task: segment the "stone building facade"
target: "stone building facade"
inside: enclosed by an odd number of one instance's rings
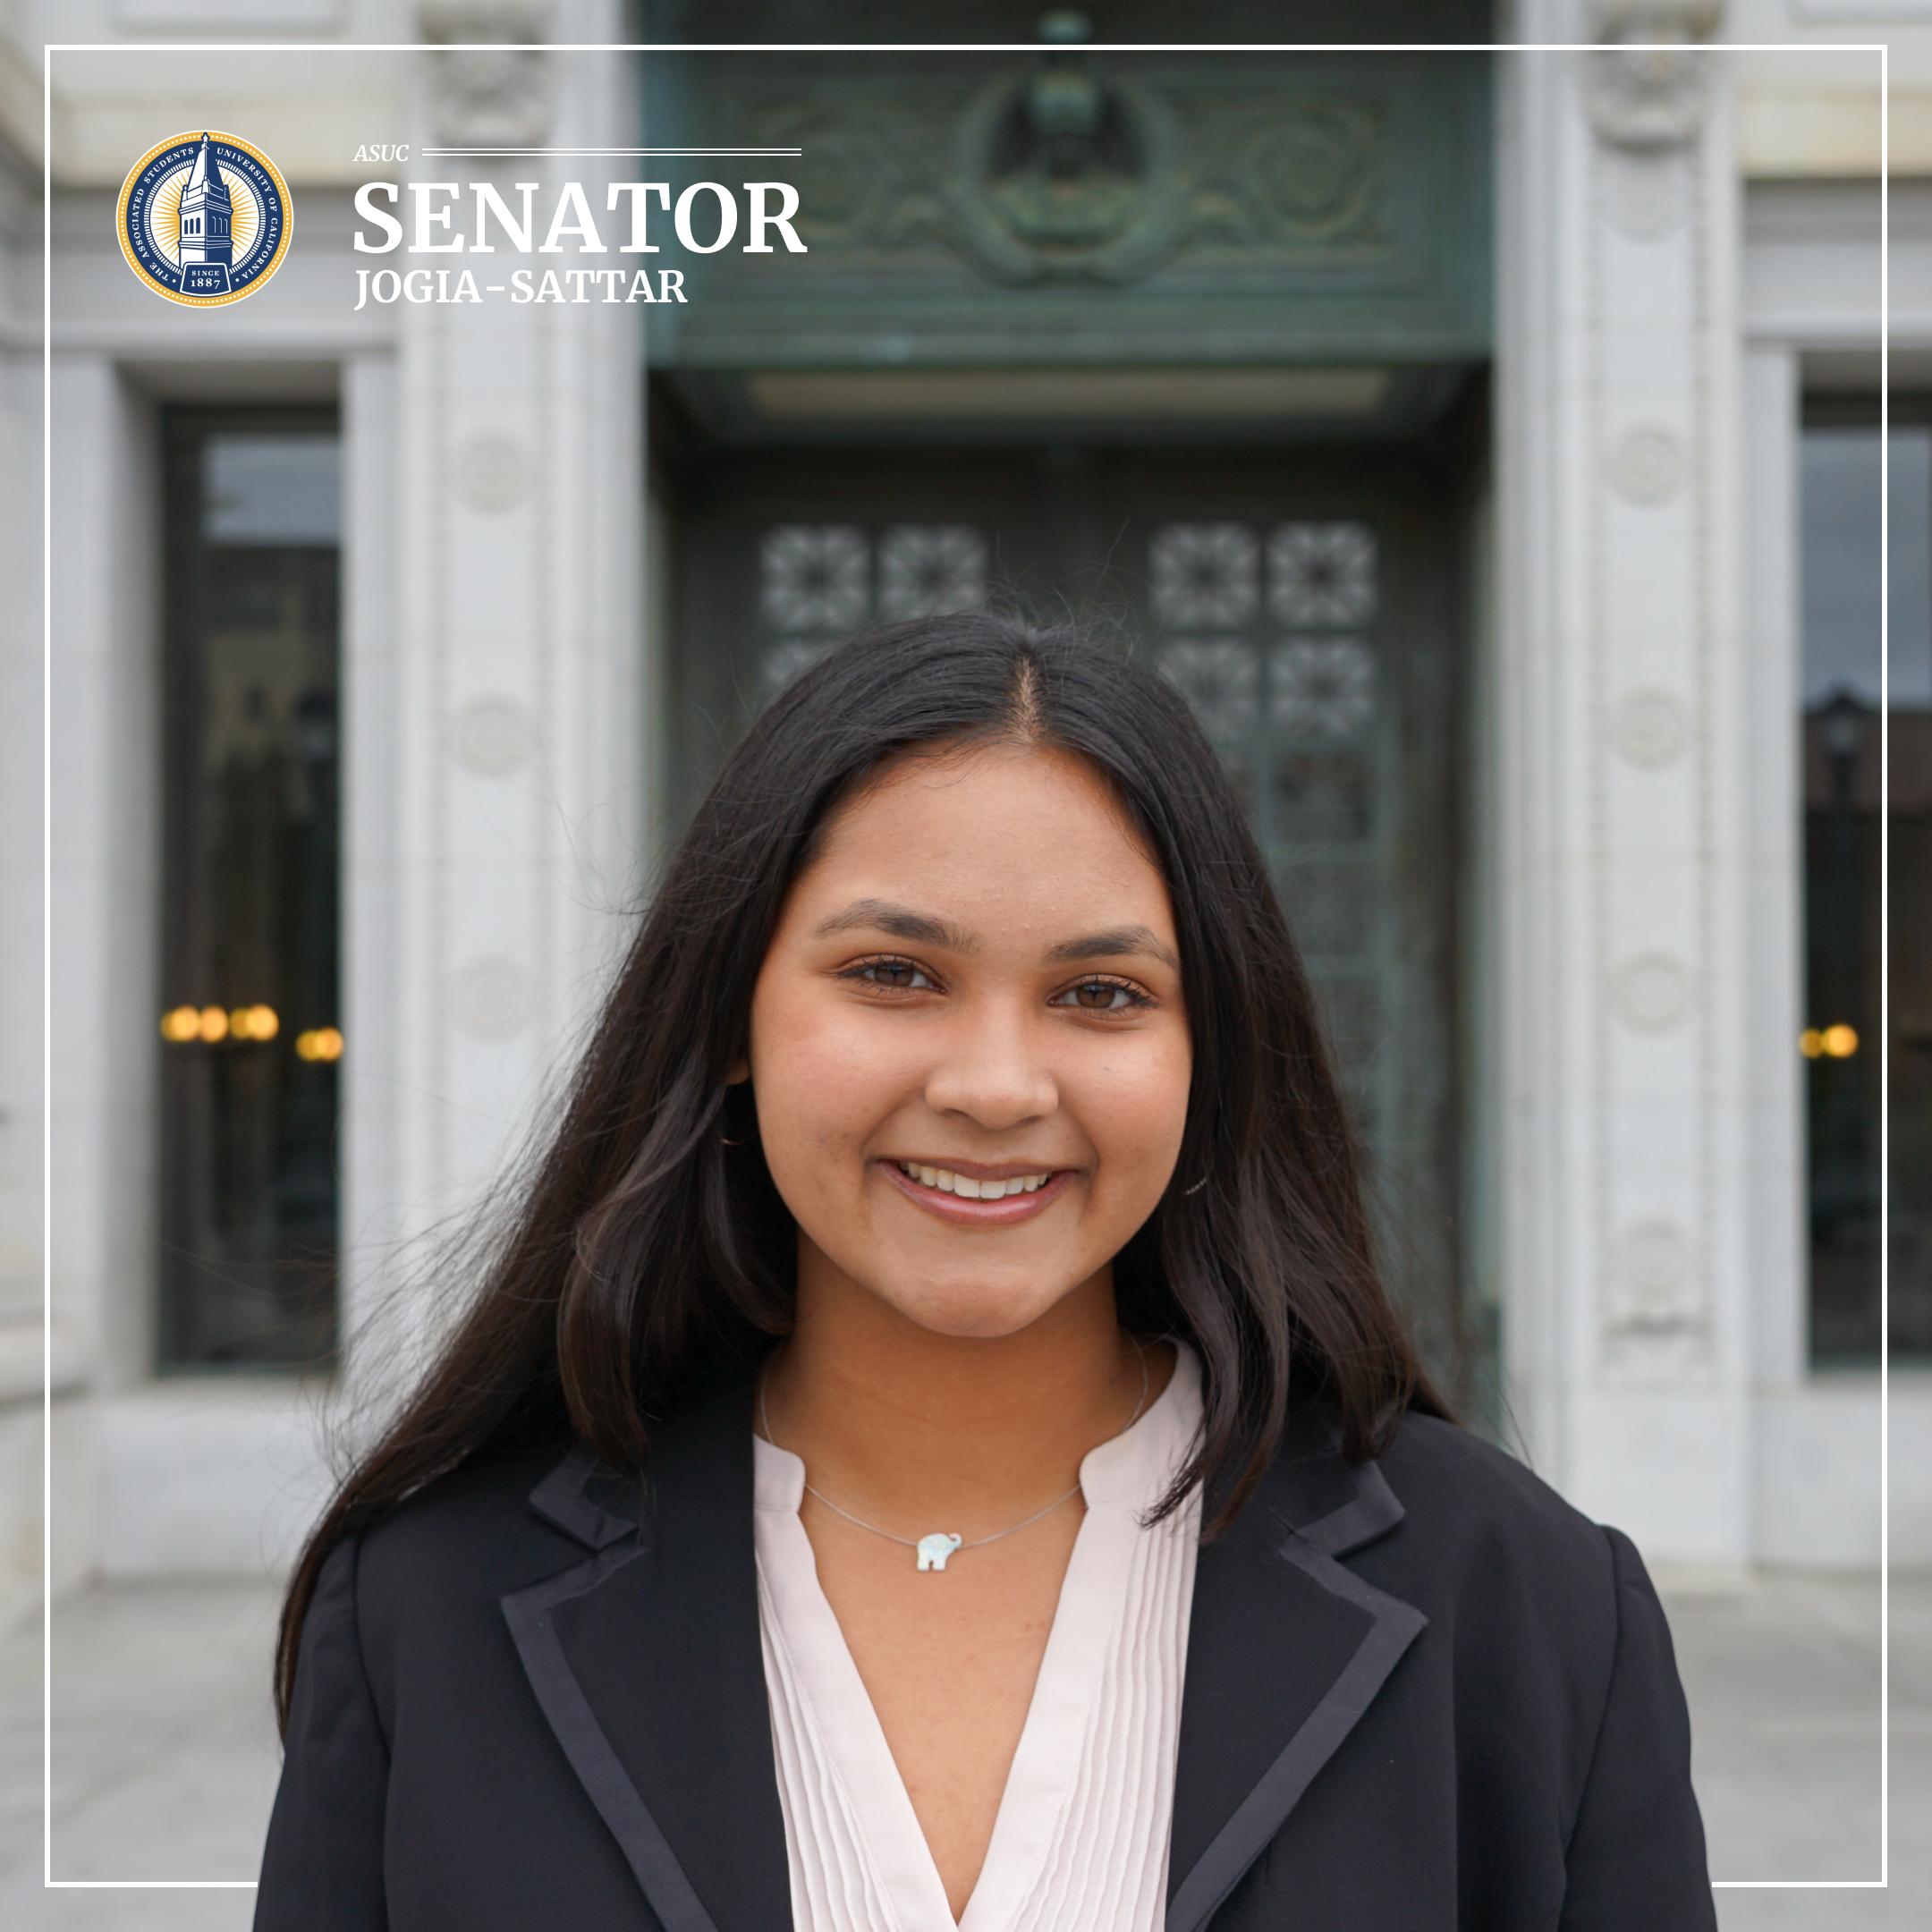
[[[1581,1505],[1678,1565],[1873,1564],[1881,1554],[1879,1374],[1816,1340],[1817,1013],[1808,1004],[1806,438],[1879,391],[1879,58],[1819,44],[1890,43],[1892,388],[1932,388],[1932,22],[1846,0],[1536,0],[1458,11],[1470,52],[1413,53],[1453,9],[1363,8],[1377,52],[1110,54],[1106,42],[1154,40],[1148,8],[978,8],[952,55],[755,52],[773,9],[569,0],[264,0],[208,15],[190,0],[17,0],[0,37],[0,544],[4,546],[0,983],[17,1024],[0,1033],[0,1567],[13,1595],[32,1591],[40,1550],[42,1173],[49,1224],[55,1580],[274,1564],[316,1504],[328,1428],[409,1313],[407,1261],[493,1185],[580,1032],[652,862],[735,718],[831,636],[872,619],[1006,594],[1104,609],[1160,656],[1243,778],[1341,1036],[1417,1324],[1479,1416]],[[302,1013],[251,1046],[240,992],[192,985],[199,758],[273,740],[291,851],[334,895]],[[113,228],[121,177],[156,140],[208,124],[261,144],[290,183],[296,238],[272,285],[216,313],[162,302],[128,275]],[[284,1192],[325,1186],[331,1266],[283,1306],[289,1250],[203,1251],[192,1151],[275,1054]],[[1932,1377],[1903,1350],[1891,1377],[1891,1555],[1932,1563]],[[801,254],[708,246],[716,224],[779,209],[708,163],[611,154],[643,146],[797,148],[755,168],[796,182]],[[42,267],[49,269],[50,765],[42,766],[39,538]],[[575,300],[436,301],[496,238],[490,269],[576,272]],[[289,684],[232,608],[286,596],[256,627],[329,668]],[[48,241],[40,257],[40,44],[55,35]],[[1297,10],[1226,5],[1228,41],[1293,33]],[[857,0],[823,9],[833,41],[891,38]],[[39,839],[43,769],[52,818],[45,953]],[[50,993],[48,1144],[35,1013]],[[318,1184],[292,1094],[322,1120]]]

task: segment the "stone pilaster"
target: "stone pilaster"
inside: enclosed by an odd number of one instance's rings
[[[388,1148],[379,1172],[364,1160],[348,1226],[419,1236],[467,1214],[504,1166],[567,1062],[635,894],[645,783],[641,768],[641,331],[637,309],[602,302],[593,284],[589,301],[398,305],[396,573],[401,602],[393,682],[394,850],[362,854],[386,880],[385,939],[355,951],[368,1010],[394,1015],[393,1089],[372,1097],[369,1144]],[[493,180],[513,211],[521,207],[516,182],[535,182],[538,241],[563,181],[578,180],[601,217],[605,177],[627,163],[552,157],[421,159],[422,145],[609,148],[635,139],[634,61],[608,56],[429,49],[419,55],[411,182]],[[426,7],[425,33],[439,42],[501,38],[622,39],[615,0],[577,0],[558,7]],[[509,284],[513,270],[572,267],[574,259],[513,254],[493,226],[494,253],[387,258],[386,266],[471,270],[479,283]],[[373,1288],[394,1265],[366,1257],[360,1277]],[[412,240],[413,211],[406,186],[398,210]],[[459,228],[474,205],[467,185],[457,200]]]
[[[1747,1552],[1750,1335],[1745,1036],[1736,992],[1746,983],[1744,824],[1751,763],[1786,748],[1750,743],[1741,695],[1738,225],[1724,55],[1706,46],[1722,10],[1693,0],[1586,7],[1571,0],[1524,0],[1513,24],[1517,41],[1596,42],[1594,51],[1500,55],[1498,412],[1499,605],[1495,916],[1501,1258],[1513,1417],[1535,1462],[1587,1511],[1628,1528],[1656,1555],[1699,1562],[1741,1562]]]

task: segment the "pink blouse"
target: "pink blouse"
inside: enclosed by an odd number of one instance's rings
[[[1201,1411],[1198,1360],[1183,1344],[1168,1386],[1133,1427],[1088,1453],[1079,1472],[1086,1507],[981,1873],[959,1925],[960,1932],[1157,1932],[1164,1918],[1173,1789],[1199,1517],[1199,1492],[1164,1522],[1145,1529],[1140,1520],[1162,1495],[1191,1445]],[[811,1547],[799,1516],[806,1470],[800,1457],[756,1439],[755,1524],[762,1640],[796,1932],[955,1932],[945,1892],[879,1724],[818,1576]]]

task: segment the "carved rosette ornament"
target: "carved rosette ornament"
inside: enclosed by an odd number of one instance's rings
[[[549,128],[551,111],[550,75],[542,52],[531,44],[547,39],[547,7],[538,0],[422,0],[418,18],[423,40],[446,47],[433,56],[429,108],[436,139],[452,145],[520,147],[539,145]],[[491,42],[523,45],[478,47]]]
[[[1614,147],[1643,154],[1686,147],[1698,139],[1705,119],[1708,55],[1698,50],[1716,31],[1723,16],[1721,0],[1605,0],[1597,12],[1599,50],[1590,55],[1587,85],[1588,113],[1596,134]]]

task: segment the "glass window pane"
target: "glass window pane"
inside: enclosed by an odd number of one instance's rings
[[[1819,1363],[1875,1362],[1880,1348],[1880,1053],[1888,1055],[1892,1090],[1891,1347],[1897,1355],[1932,1355],[1932,939],[1924,909],[1932,897],[1932,428],[1910,421],[1893,427],[1890,464],[1890,719],[1881,715],[1880,437],[1877,423],[1808,428],[1802,445],[1802,550],[1805,732],[1807,998],[1800,1049],[1807,1059],[1812,1355]],[[1881,1037],[1881,831],[1890,809],[1892,1032]],[[1884,792],[1880,754],[1888,722],[1892,765],[1889,802]]]
[[[202,533],[208,542],[225,545],[339,545],[341,523],[340,443],[335,435],[274,435],[240,433],[209,435],[203,448]]]
[[[311,411],[276,417],[177,411],[166,422],[165,846],[160,1030],[163,1170],[160,1357],[170,1367],[296,1364],[326,1360],[334,1344],[337,1199],[335,1142],[342,1034],[338,992],[337,774],[339,447],[332,421]]]

